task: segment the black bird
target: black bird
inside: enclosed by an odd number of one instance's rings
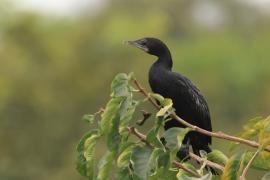
[[[181,74],[172,71],[173,62],[172,59],[171,54],[168,48],[161,40],[154,38],[145,38],[133,41],[128,41],[128,44],[132,45],[150,54],[159,57],[156,61],[151,67],[149,71],[149,81],[151,88],[154,93],[160,93],[163,97],[172,99],[175,110],[177,115],[186,121],[192,124],[202,128],[209,131],[212,131],[211,121],[210,116],[209,109],[206,101],[203,96],[200,92],[198,88],[186,77]],[[202,134],[197,132],[192,131],[188,133],[183,141],[183,145],[182,146],[177,154],[178,158],[182,160],[188,157],[189,147],[191,144],[194,154],[200,155],[199,151],[202,150],[206,151],[208,153],[212,151],[209,146],[211,143],[211,137]],[[164,128],[166,130],[172,127],[185,127],[180,123],[173,119],[166,122]]]

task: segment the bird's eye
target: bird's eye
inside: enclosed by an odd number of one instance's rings
[[[146,42],[144,41],[140,44],[144,46],[146,45]]]
[[[139,45],[145,46],[147,44],[145,39],[141,39],[139,43],[141,44]]]

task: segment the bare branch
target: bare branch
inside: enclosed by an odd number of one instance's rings
[[[240,180],[246,180],[246,175],[248,170],[252,163],[255,159],[257,155],[258,155],[261,150],[259,147],[252,157],[248,163],[243,171],[241,177],[240,175]]]
[[[208,166],[213,168],[218,169],[222,171],[224,170],[224,167],[223,166],[208,160],[200,157],[191,152],[189,152],[189,156],[193,159],[197,161],[202,164],[205,162],[207,165]]]
[[[173,114],[172,112],[171,117],[187,127],[188,127],[195,131],[205,135],[214,137],[231,141],[247,145],[255,148],[259,148],[259,143],[258,143],[255,141],[245,139],[229,135],[222,132],[221,131],[217,132],[211,132],[201,128],[193,125],[189,123],[182,119],[174,113]],[[149,102],[159,110],[160,108],[160,106],[156,103],[154,99],[150,97],[148,92],[145,90],[144,89],[136,79],[133,80],[134,83],[142,94],[149,100]],[[263,150],[270,152],[270,147],[267,147]]]
[[[143,118],[137,121],[136,124],[140,126],[142,126],[145,122],[151,115],[152,114],[144,110],[141,110],[143,117]]]
[[[201,177],[201,175],[196,172],[193,171],[184,166],[180,163],[176,161],[173,161],[173,164],[180,169],[182,169],[187,172],[191,174],[196,177]]]
[[[160,109],[160,107],[153,98],[150,97],[149,93],[145,90],[144,89],[136,79],[133,79],[134,84],[136,85],[139,90],[139,92],[141,92],[154,106],[158,109]]]

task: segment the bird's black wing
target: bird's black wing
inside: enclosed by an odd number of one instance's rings
[[[202,128],[209,131],[212,131],[212,128],[210,116],[209,109],[206,101],[202,95],[199,90],[189,79],[184,76],[180,74],[176,73],[173,72],[174,82],[174,93],[173,93],[175,97],[173,97],[174,101],[174,108],[176,109],[176,113],[182,118],[192,124]],[[206,140],[210,145],[211,143],[211,137],[207,136],[206,137],[205,136]]]

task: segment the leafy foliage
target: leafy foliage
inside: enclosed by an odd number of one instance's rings
[[[223,173],[221,177],[221,180],[236,180],[240,177],[243,166],[243,159],[245,154],[244,154],[240,152],[236,154],[230,158],[226,165]]]
[[[97,130],[91,130],[91,131],[85,134],[80,141],[77,147],[78,156],[77,161],[77,169],[80,174],[87,177],[92,178],[94,177],[95,170],[94,169],[94,159],[95,159],[94,155],[96,140],[97,140],[99,131]]]
[[[179,162],[184,167],[194,173],[191,173],[182,168],[174,165],[177,160],[176,154],[180,147],[185,136],[191,130],[188,128],[183,128],[173,127],[162,133],[161,129],[165,121],[169,119],[171,113],[174,113],[172,100],[165,98],[158,94],[151,94],[151,97],[158,101],[161,106],[160,110],[156,113],[154,126],[144,135],[139,133],[130,127],[131,121],[135,112],[137,107],[144,101],[134,99],[133,93],[138,91],[129,83],[135,78],[133,74],[129,74],[119,73],[113,80],[111,86],[111,97],[104,110],[96,113],[92,115],[88,114],[82,118],[91,124],[98,124],[97,127],[93,127],[87,134],[82,137],[77,147],[78,156],[77,159],[77,169],[80,174],[91,179],[98,179],[103,180],[115,178],[121,180],[160,180],[164,179],[181,180],[208,180],[212,179],[231,180],[235,180],[239,179],[243,169],[253,156],[254,152],[248,151],[244,153],[238,152],[234,154],[229,158],[220,150],[214,150],[210,153],[200,152],[202,159],[206,159],[225,167],[223,172],[219,175],[212,175],[212,173],[204,170],[206,166],[206,161],[199,167],[195,166],[188,162]],[[240,136],[251,139],[256,137],[260,145],[259,150],[269,146],[269,125],[270,117],[265,119],[261,118],[252,119],[248,122]],[[261,151],[255,159],[251,167],[260,170],[270,170],[270,152]],[[95,155],[96,145],[98,141],[106,141],[106,152],[100,160],[97,168]],[[142,141],[134,141],[130,136],[133,135],[139,136]],[[95,117],[101,113],[101,119]],[[267,173],[264,178],[269,176]],[[194,177],[194,175],[201,177]]]
[[[213,150],[213,151],[207,154],[207,159],[211,161],[219,164],[226,165],[228,161],[228,157],[222,152],[218,150]]]
[[[148,168],[148,164],[152,151],[152,150],[150,147],[146,146],[141,146],[143,147],[138,146],[133,149],[133,150],[131,158],[132,168],[134,171],[134,175],[140,179],[147,179],[148,174],[147,170]]]
[[[269,144],[270,146],[270,116],[266,117],[268,118],[257,117],[250,120],[248,122],[245,126],[244,124],[243,130],[240,134],[239,136],[245,139],[249,139],[253,140],[258,141],[261,146],[260,149],[267,147]],[[232,144],[231,149],[235,149],[234,148],[236,144],[237,143]]]
[[[259,153],[258,156],[257,156],[252,164],[252,167],[256,169],[268,171],[270,171],[270,153],[263,151]],[[245,162],[247,162],[254,154],[254,152],[247,152],[245,156]]]
[[[79,135],[86,131],[83,123],[79,123],[75,119],[87,112],[91,112],[98,108],[106,99],[108,81],[116,72],[126,70],[136,72],[138,78],[145,82],[148,68],[152,58],[130,48],[126,48],[121,45],[122,40],[127,40],[141,37],[147,34],[161,38],[166,41],[172,50],[174,60],[174,69],[188,75],[204,92],[210,104],[211,112],[216,116],[214,124],[217,129],[228,129],[235,133],[248,117],[258,114],[265,114],[269,112],[269,101],[270,93],[269,86],[270,74],[269,47],[270,35],[269,16],[261,16],[261,11],[257,11],[257,6],[252,7],[238,1],[208,1],[218,5],[226,17],[225,24],[211,28],[205,28],[205,24],[199,24],[189,15],[206,6],[201,1],[189,0],[183,1],[175,0],[167,1],[161,0],[151,1],[138,1],[112,0],[104,1],[105,8],[100,8],[96,11],[90,11],[84,5],[80,15],[73,19],[52,17],[40,16],[32,12],[18,11],[12,4],[17,7],[25,1],[0,0],[0,80],[0,126],[1,166],[0,171],[1,179],[21,179],[34,180],[42,178],[54,180],[67,179],[65,175],[72,179],[79,179],[77,174],[73,171],[73,163],[71,150]],[[226,146],[225,141],[214,144],[218,148]],[[79,8],[81,1],[75,1]],[[57,2],[48,1],[48,4]],[[54,173],[57,166],[58,172]],[[237,121],[234,126],[230,125]]]

